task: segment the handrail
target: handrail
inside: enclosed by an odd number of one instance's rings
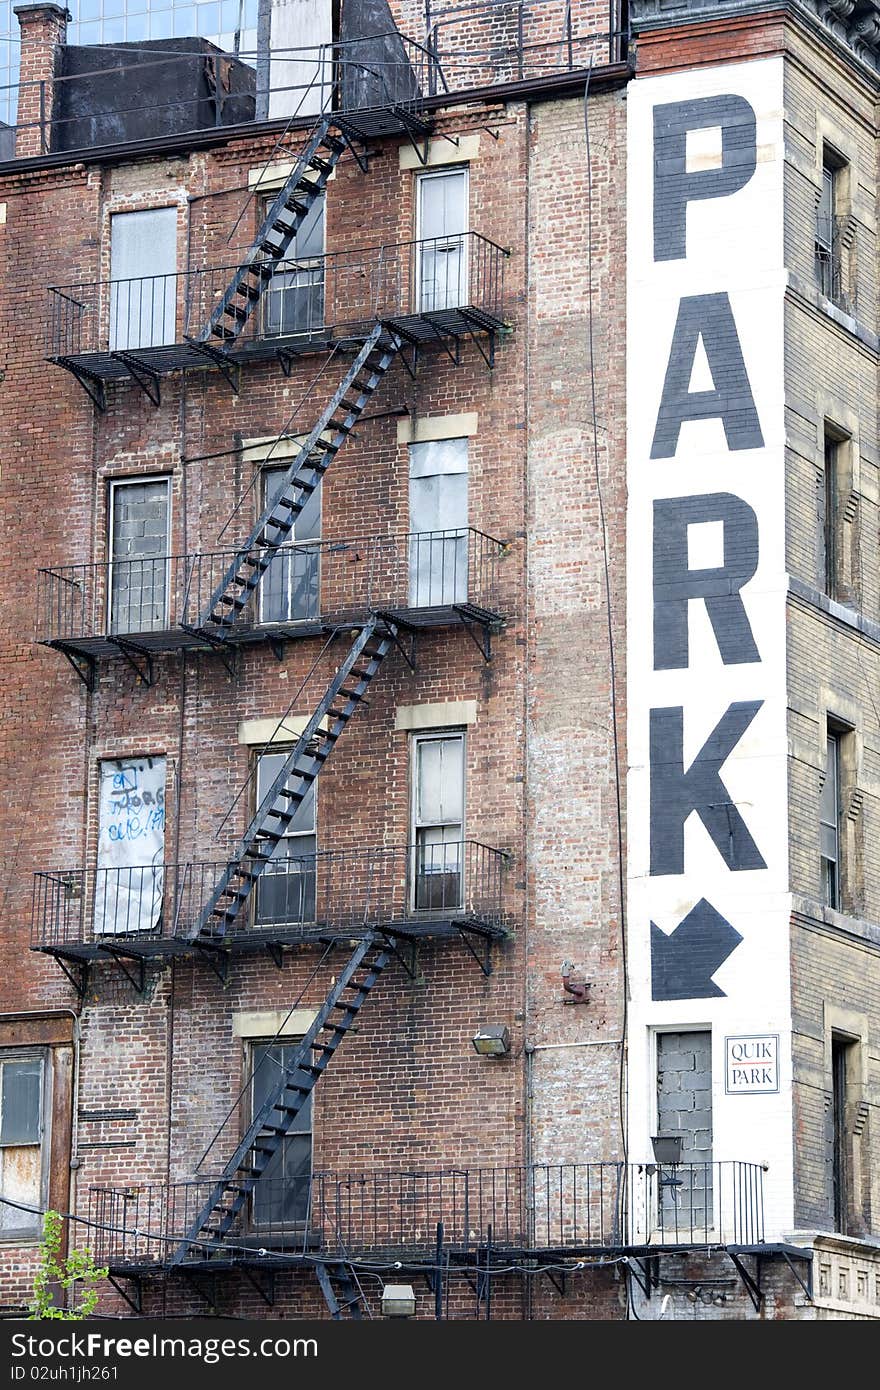
[[[245,913],[229,934],[231,943],[242,934],[252,933],[256,941],[279,928],[296,933],[361,932],[395,923],[467,920],[495,933],[505,929],[502,879],[510,854],[471,837],[437,846],[423,844],[361,845],[276,858],[261,877],[251,913]],[[107,867],[97,865],[38,870],[34,876],[31,941],[34,948],[60,952],[85,945],[98,951],[120,940],[145,943],[188,941],[203,908],[229,866],[230,858],[196,859]]]
[[[512,251],[473,229],[446,237],[414,239],[399,242],[370,244],[332,252],[327,252],[319,256],[306,258],[300,262],[291,257],[272,259],[268,258],[262,263],[271,268],[274,274],[289,271],[314,269],[327,261],[335,259],[361,257],[366,258],[385,251],[403,250],[429,244],[433,241],[443,242],[466,238],[471,238],[489,247],[509,259]],[[115,284],[132,284],[160,279],[178,279],[195,277],[206,274],[223,273],[233,274],[250,248],[240,248],[239,258],[182,272],[178,271],[163,274],[90,281],[71,282],[47,286],[48,292],[60,295],[69,290],[92,288],[105,288]],[[87,307],[79,303],[77,307]]]
[[[410,1168],[345,1172],[318,1170],[300,1181],[262,1178],[259,1185],[264,1211],[279,1213],[267,1226],[254,1227],[246,1207],[228,1236],[227,1258],[246,1263],[251,1245],[282,1253],[330,1254],[340,1239],[349,1253],[401,1256],[417,1265],[434,1259],[436,1222],[443,1221],[446,1248],[453,1259],[469,1260],[475,1247],[490,1243],[518,1260],[542,1254],[662,1251],[667,1248],[702,1250],[765,1243],[762,1165],[739,1160],[679,1164],[658,1170],[655,1164],[607,1161],[460,1167],[440,1169]],[[90,1214],[97,1222],[100,1260],[112,1264],[164,1264],[212,1187],[210,1177],[169,1184],[134,1183],[126,1187],[95,1186],[89,1190]],[[285,1220],[281,1213],[282,1200],[295,1197],[300,1216]]]
[[[204,605],[229,564],[245,555],[268,560],[262,580],[234,625],[235,634],[281,624],[343,621],[376,609],[393,608],[411,610],[451,608],[466,601],[488,612],[499,612],[499,563],[509,544],[477,528],[465,526],[442,531],[326,537],[248,549],[234,543],[224,549],[137,556],[39,568],[37,575],[34,640],[52,644],[87,639],[175,633],[188,644],[199,628]]]

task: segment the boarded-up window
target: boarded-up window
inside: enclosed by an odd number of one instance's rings
[[[459,438],[410,445],[409,454],[410,490],[410,604],[415,607],[431,607],[463,602],[467,599],[468,581],[467,517],[468,503],[468,438]]]
[[[418,180],[417,217],[417,237],[419,242],[417,303],[420,313],[436,313],[468,303],[467,229],[468,225],[468,169],[462,168],[422,174]]]
[[[159,630],[167,624],[170,482],[168,478],[155,478],[112,483],[111,488],[110,513],[110,597],[109,630],[115,634],[135,634]]]
[[[0,1195],[6,1200],[0,1203],[0,1235],[33,1234],[39,1231],[41,1223],[39,1211],[43,1203],[44,1174],[43,1151],[44,1125],[44,1058],[42,1053],[0,1054]],[[36,1208],[36,1213],[20,1208]]]
[[[413,797],[415,870],[414,875],[414,907],[419,910],[443,911],[460,907],[462,895],[462,847],[464,804],[464,734],[445,736],[417,736],[414,741],[415,760]]]
[[[95,893],[95,935],[128,935],[156,930],[160,925],[164,888],[164,848],[166,759],[159,756],[103,761],[100,766],[99,807],[99,833]]]
[[[111,219],[111,277],[109,311],[109,349],[115,351],[154,347],[175,342],[176,333],[177,267],[177,210],[174,206],[113,215]]]

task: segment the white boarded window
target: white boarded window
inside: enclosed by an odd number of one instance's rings
[[[8,1200],[0,1203],[0,1237],[7,1238],[15,1234],[32,1235],[39,1233],[42,1218],[19,1207],[40,1208],[44,1205],[46,1168],[44,1158],[45,1116],[45,1057],[40,1052],[0,1053],[0,1196]]]
[[[164,207],[155,209],[115,214],[111,218],[111,268],[109,340],[110,351],[152,347],[175,342],[176,329],[177,207]]]
[[[467,233],[468,229],[468,172],[467,167],[420,174],[417,181],[417,237],[419,244],[417,300],[419,312],[426,313],[441,312],[468,303]]]
[[[468,438],[464,437],[409,445],[410,505],[410,606],[431,607],[466,602],[468,590]]]
[[[438,736],[418,735],[413,740],[414,767],[413,772],[414,907],[418,910],[446,911],[459,908],[462,898],[462,845],[464,826],[464,762],[465,739],[463,732]]]
[[[166,759],[162,756],[101,761],[99,777],[99,831],[95,890],[94,929],[96,935],[129,935],[156,930],[160,926],[164,889],[164,847]]]

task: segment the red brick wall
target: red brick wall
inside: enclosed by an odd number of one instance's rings
[[[241,190],[187,205],[186,196],[241,186],[273,150],[270,141],[249,140],[205,156],[7,178],[5,323],[15,336],[4,386],[10,444],[2,471],[4,542],[20,562],[6,569],[3,590],[3,655],[6,671],[5,765],[15,769],[0,811],[7,844],[6,929],[12,963],[0,985],[0,1008],[71,1001],[73,994],[56,964],[27,950],[32,873],[94,862],[97,831],[97,763],[101,757],[164,752],[169,766],[168,858],[223,858],[251,809],[245,799],[219,841],[217,823],[249,772],[249,751],[236,740],[241,719],[281,716],[320,651],[321,639],[287,644],[280,662],[261,644],[243,649],[232,678],[213,655],[157,658],[154,685],[146,689],[123,660],[101,662],[94,692],[88,693],[58,653],[31,644],[36,567],[105,559],[107,482],[111,477],[169,471],[173,478],[173,549],[210,549],[250,477],[236,457],[182,465],[184,459],[233,447],[236,438],[275,435],[307,388],[321,359],[302,359],[287,379],[272,362],[247,368],[236,397],[216,371],[165,379],[159,409],[131,384],[109,386],[107,414],[99,417],[73,377],[44,361],[47,263],[54,283],[86,282],[107,274],[110,211],[175,202],[181,209],[181,265],[188,209],[191,264],[228,257],[225,238],[243,199]],[[501,574],[507,625],[486,665],[463,630],[428,635],[419,643],[417,671],[391,656],[320,780],[318,837],[323,847],[405,844],[409,834],[408,735],[394,732],[394,708],[401,703],[475,699],[479,717],[468,733],[468,835],[512,851],[518,864],[505,878],[508,912],[521,922],[523,599],[523,335],[516,331],[499,349],[494,374],[468,342],[458,368],[437,348],[425,350],[416,382],[395,365],[370,409],[406,406],[418,416],[478,411],[480,426],[470,450],[471,523],[514,542]],[[494,974],[486,980],[459,942],[421,948],[415,981],[391,966],[315,1096],[315,1165],[319,1168],[514,1163],[523,1157],[521,950],[516,938],[496,952]],[[158,1181],[190,1173],[242,1081],[242,1048],[232,1035],[233,1010],[290,1006],[319,961],[319,947],[288,951],[280,971],[264,956],[237,958],[226,991],[200,961],[150,970],[143,1000],[111,965],[95,966],[83,1004],[82,1109],[135,1109],[136,1119],[80,1126],[77,1183],[81,1204],[90,1185]],[[392,418],[362,425],[328,473],[323,506],[327,536],[407,530],[407,458]],[[512,321],[520,319],[524,284],[521,196],[525,155],[523,112],[492,112],[500,139],[485,139],[471,175],[471,225],[514,249],[507,278]],[[329,189],[328,248],[412,237],[411,173],[400,171],[395,143],[377,149],[366,176],[347,158]],[[497,1019],[511,1024],[517,1058],[495,1065],[477,1057],[469,1042],[475,1027]],[[308,715],[341,657],[336,645],[295,707]],[[305,991],[304,1005],[318,1005],[343,958],[336,955]],[[314,393],[295,422],[307,430],[325,398]],[[255,515],[253,494],[245,503],[236,541]],[[337,360],[320,389],[328,393],[345,367]],[[10,266],[16,265],[17,301],[9,298]],[[464,134],[478,122],[467,115],[454,128]],[[253,208],[241,240],[253,234]]]

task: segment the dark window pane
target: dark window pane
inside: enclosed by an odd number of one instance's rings
[[[2,1097],[0,1101],[0,1143],[7,1145],[38,1143],[40,1139],[40,1117],[42,1062],[40,1058],[9,1061],[2,1065]]]
[[[269,1161],[254,1189],[252,1207],[252,1218],[255,1224],[275,1226],[303,1221],[307,1218],[311,1167],[311,1127],[312,1099],[311,1094],[296,1117],[289,1135]],[[299,1042],[281,1044],[258,1044],[253,1050],[255,1070],[253,1082],[253,1101],[254,1115],[271,1098],[287,1070],[292,1069],[300,1049]]]

